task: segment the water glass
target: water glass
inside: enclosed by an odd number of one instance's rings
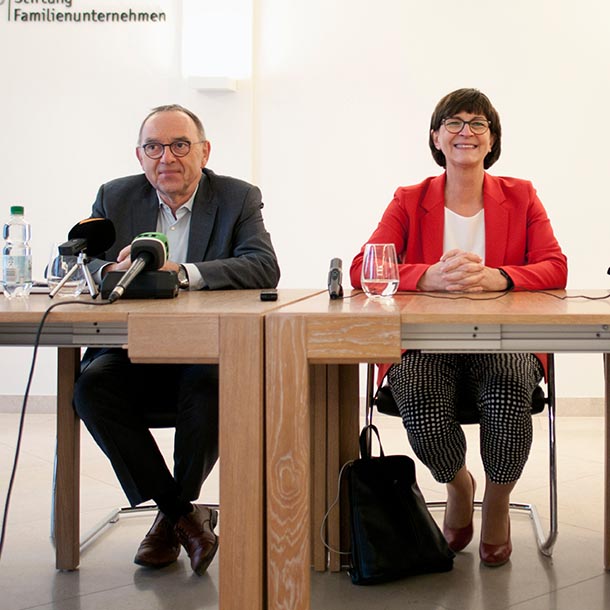
[[[361,279],[362,287],[367,296],[373,298],[390,297],[394,295],[398,289],[399,277],[396,251],[394,244],[376,244],[370,243],[365,245]]]
[[[82,293],[86,286],[86,280],[82,269],[77,264],[78,257],[73,255],[63,255],[59,253],[59,243],[54,243],[51,249],[48,265],[46,271],[46,277],[50,291],[51,291],[61,282],[70,271],[72,271],[70,278],[64,283],[62,287],[56,295],[59,297],[77,297]]]

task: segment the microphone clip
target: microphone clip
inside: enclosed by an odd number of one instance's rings
[[[78,256],[80,253],[85,251],[87,247],[87,239],[83,238],[74,238],[62,243],[58,247],[58,251],[60,255],[65,256]]]

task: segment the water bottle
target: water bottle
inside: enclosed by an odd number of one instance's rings
[[[3,232],[4,243],[2,261],[2,281],[4,293],[7,298],[25,297],[29,295],[32,285],[32,259],[30,243],[31,235],[31,227],[24,217],[24,208],[20,206],[11,206],[9,221],[4,225]]]

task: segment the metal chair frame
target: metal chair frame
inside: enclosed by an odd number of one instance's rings
[[[521,503],[511,502],[509,506],[511,510],[528,513],[533,523],[539,552],[545,556],[551,557],[558,534],[557,507],[557,471],[556,438],[556,403],[554,358],[553,354],[549,354],[547,370],[547,391],[544,402],[547,407],[548,419],[549,453],[549,509],[550,525],[547,533],[543,526],[536,506],[531,503]],[[376,404],[378,390],[375,390],[374,380],[375,372],[375,364],[369,364],[367,368],[367,388],[365,421],[367,425],[372,424],[373,411]],[[427,502],[427,506],[432,509],[446,508],[446,502]],[[474,507],[480,509],[483,503],[479,501],[474,501]]]
[[[151,512],[159,510],[157,504],[144,504],[144,505],[133,507],[132,506],[116,508],[111,511],[82,535],[79,542],[80,548],[82,551],[87,544],[99,535],[103,530],[119,521],[122,516]],[[166,413],[162,414],[156,413],[147,424],[150,429],[154,429],[175,427],[175,414]],[[57,454],[57,445],[54,460],[51,505],[51,517],[50,536],[53,547],[55,547],[55,498],[57,489],[56,484]],[[220,505],[213,503],[206,503],[206,506],[218,509]]]

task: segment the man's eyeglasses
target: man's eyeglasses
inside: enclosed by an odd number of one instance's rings
[[[491,124],[489,120],[476,118],[467,121],[457,118],[449,118],[443,119],[442,123],[449,133],[456,134],[461,132],[465,125],[469,126],[471,132],[476,135],[481,135],[487,132]]]
[[[163,156],[166,147],[169,147],[173,155],[177,157],[184,157],[189,154],[192,144],[203,143],[205,140],[192,143],[185,140],[177,140],[168,144],[163,144],[156,142],[149,142],[141,146],[140,147],[149,158],[154,159],[158,159]]]

